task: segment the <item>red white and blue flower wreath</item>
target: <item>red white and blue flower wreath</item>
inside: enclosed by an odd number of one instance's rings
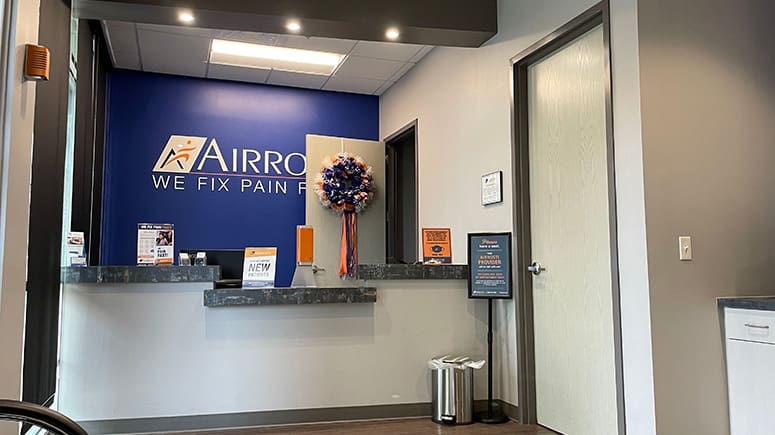
[[[342,235],[339,271],[341,277],[355,277],[357,266],[357,214],[364,210],[374,195],[373,169],[360,157],[345,152],[326,158],[316,180],[314,190],[323,206],[342,216]]]

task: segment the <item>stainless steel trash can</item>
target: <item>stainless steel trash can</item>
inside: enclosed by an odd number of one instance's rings
[[[432,369],[432,420],[437,423],[444,424],[469,424],[473,422],[473,371],[472,367],[458,368],[449,367],[449,368]]]

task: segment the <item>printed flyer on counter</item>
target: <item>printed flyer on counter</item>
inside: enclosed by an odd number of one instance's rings
[[[245,253],[243,271],[243,288],[258,288],[275,287],[276,260],[277,252],[277,247],[265,247],[263,248],[246,248]]]
[[[451,233],[449,228],[422,228],[423,257],[423,264],[447,264],[452,262],[451,243]]]
[[[66,265],[71,266],[83,267],[87,266],[87,259],[85,249],[84,236],[84,232],[71,232],[73,231],[67,233],[66,254]]]
[[[174,224],[167,224],[139,223],[137,233],[137,266],[172,265],[174,262]]]

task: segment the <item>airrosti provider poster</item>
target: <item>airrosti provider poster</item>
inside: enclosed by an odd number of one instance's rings
[[[423,257],[423,263],[428,264],[444,264],[452,262],[451,239],[451,233],[449,228],[422,228]]]
[[[180,250],[243,249],[250,246],[277,247],[276,279],[279,286],[290,286],[295,266],[296,226],[305,224],[306,170],[319,170],[319,162],[306,162],[305,150],[307,133],[370,140],[379,140],[378,97],[373,96],[118,70],[112,70],[108,81],[102,233],[100,265],[135,265],[134,241],[138,222],[175,222],[175,259]]]
[[[245,288],[258,288],[275,287],[275,281],[277,248],[273,247],[267,248],[246,248],[244,260],[242,286]]]
[[[476,233],[468,235],[469,286],[469,298],[507,299],[512,297],[511,254],[511,233]]]

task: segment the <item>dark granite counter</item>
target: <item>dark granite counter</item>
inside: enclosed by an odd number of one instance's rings
[[[212,282],[220,279],[220,266],[145,266],[141,267],[133,266],[92,266],[90,267],[68,267],[62,269],[61,282],[66,283],[170,283],[193,282]]]
[[[204,306],[209,307],[280,305],[322,304],[337,303],[376,303],[376,288],[362,287],[298,287],[296,288],[225,289],[209,289],[204,291]]]
[[[720,308],[733,308],[770,311],[775,311],[775,296],[764,296],[760,297],[740,297],[718,298],[717,302]]]
[[[468,265],[434,265],[412,264],[363,264],[358,266],[358,278],[366,280],[434,280],[467,279],[469,269]]]

